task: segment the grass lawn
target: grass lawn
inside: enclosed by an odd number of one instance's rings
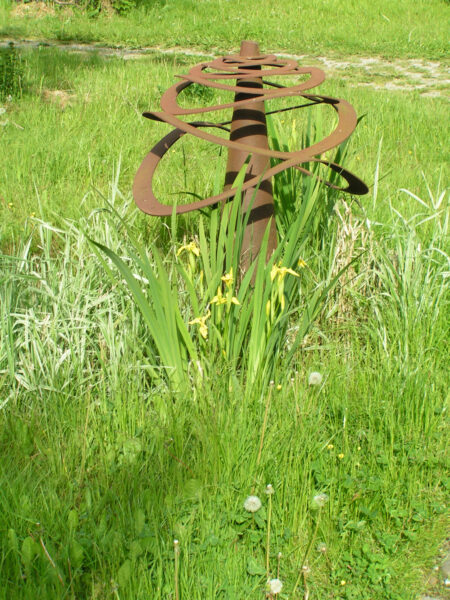
[[[356,2],[349,0],[339,3],[332,0],[317,0],[313,2],[288,0],[275,6],[271,0],[230,2],[226,0],[179,0],[175,2],[157,1],[142,3],[142,7],[121,18],[112,18],[106,13],[96,18],[89,18],[74,7],[41,10],[37,19],[34,11],[10,10],[15,5],[9,0],[1,0],[0,35],[14,37],[58,39],[62,41],[75,40],[130,46],[194,47],[221,52],[239,46],[241,39],[257,39],[270,51],[287,51],[302,54],[377,54],[392,58],[402,56],[438,59],[448,56],[448,6],[445,0],[395,0],[380,0]]]
[[[348,100],[363,117],[347,146],[343,164],[366,181],[371,191],[357,202],[289,173],[275,184],[281,262],[299,275],[277,275],[260,265],[254,288],[223,283],[221,277],[235,265],[234,230],[220,229],[220,210],[162,221],[137,212],[131,196],[132,179],[145,153],[170,128],[141,118],[142,111],[158,108],[161,93],[202,56],[151,54],[135,60],[41,47],[20,50],[14,63],[22,91],[1,101],[0,262],[0,599],[261,599],[415,600],[423,590],[446,532],[448,493],[448,196],[445,191],[448,159],[448,106],[444,97],[360,86],[361,71],[333,72],[316,92]],[[378,2],[305,5],[258,3],[239,21],[245,3],[211,2],[157,4],[122,17],[89,19],[75,12],[57,11],[39,20],[10,16],[11,4],[2,0],[1,35],[102,42],[107,44],[185,46],[197,51],[236,50],[243,36],[266,40],[262,50],[436,58],[444,56],[444,2]],[[191,193],[206,195],[217,185],[215,174],[226,158],[215,149],[185,136],[163,160],[154,189],[165,203],[192,201]],[[299,148],[308,120],[297,113],[284,113],[273,119],[282,141]],[[317,135],[336,126],[333,115],[318,107],[313,114]],[[215,97],[197,87],[183,101],[201,106],[215,103]],[[218,286],[241,302],[212,306]],[[281,227],[287,205],[295,207],[292,229]],[[209,311],[207,339],[193,321]],[[265,582],[277,578],[284,584],[280,593],[270,595]],[[260,510],[249,512],[247,498],[255,495],[262,501]],[[382,87],[393,75],[388,72],[378,74]],[[301,64],[318,64],[313,55]],[[225,260],[221,240],[230,247]]]

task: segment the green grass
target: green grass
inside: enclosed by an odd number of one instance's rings
[[[175,267],[175,250],[198,235],[199,214],[178,219],[175,227],[137,212],[129,188],[143,155],[168,129],[139,117],[142,111],[157,107],[161,93],[197,58],[154,56],[134,61],[41,49],[22,53],[24,72],[22,96],[4,104],[1,148],[8,149],[1,182],[0,334],[0,599],[175,599],[174,538],[179,540],[179,587],[182,600],[264,598],[267,554],[270,577],[276,577],[279,551],[283,599],[304,598],[307,588],[311,599],[416,600],[446,532],[448,489],[446,434],[448,430],[448,197],[445,192],[448,128],[445,99],[355,87],[356,79],[329,78],[318,92],[348,99],[364,117],[349,143],[344,164],[371,184],[370,194],[356,203],[336,197],[336,213],[329,215],[316,204],[323,226],[316,222],[301,252],[309,268],[299,281],[305,298],[351,263],[338,279],[290,362],[285,359],[300,321],[292,318],[277,357],[273,385],[249,385],[247,373],[219,358],[212,339],[195,341],[202,370],[191,364],[187,366],[188,390],[177,391],[167,378],[154,376],[162,365],[146,321],[117,270],[110,280],[89,238],[109,247],[130,267],[149,302],[154,295],[132,255],[142,248],[147,274],[160,270],[151,249],[158,247],[172,288],[179,291],[181,314],[186,323],[192,316],[187,281]],[[163,162],[156,191],[166,203],[190,201],[187,191],[203,194],[217,185],[213,172],[224,162],[215,149],[185,139]],[[306,116],[280,117],[281,139],[297,145],[306,127]],[[242,508],[246,497],[255,492],[264,505],[253,517]],[[72,96],[64,107],[49,100],[46,90],[64,90]],[[330,499],[320,511],[314,507],[313,496],[325,492]],[[321,385],[308,385],[309,375],[316,370],[324,376]],[[213,100],[197,92],[186,101],[204,104]],[[332,116],[313,115],[324,128],[333,126]],[[267,484],[274,485],[269,531],[269,499],[264,492]],[[304,579],[300,568],[306,563],[310,570]],[[88,26],[107,26],[100,19]]]
[[[270,482],[275,488],[271,526],[271,574],[275,574],[277,552],[282,552],[280,577],[290,598],[319,514],[311,509],[312,495],[325,491],[330,499],[321,513],[308,561],[311,570],[307,583],[313,597],[412,599],[421,586],[421,569],[432,564],[433,553],[444,534],[445,488],[446,369],[444,275],[447,267],[440,254],[446,231],[437,227],[427,246],[420,247],[416,232],[398,220],[382,241],[353,216],[350,222],[355,251],[363,242],[367,251],[346,286],[336,291],[293,362],[282,365],[276,375],[276,386],[260,394],[245,391],[222,370],[192,386],[188,394],[175,394],[149,377],[148,334],[140,315],[119,282],[110,283],[78,227],[65,226],[66,233],[35,221],[41,256],[33,255],[25,242],[15,257],[3,257],[2,308],[2,407],[0,487],[2,546],[2,597],[6,598],[63,597],[173,598],[173,538],[180,539],[180,587],[184,598],[261,598],[265,580],[266,511],[254,522],[242,508],[245,497],[253,490],[264,499],[264,486]],[[95,239],[102,240],[124,257],[129,253],[124,233],[106,212],[96,212],[79,225]],[[265,407],[270,406],[261,461],[257,459]],[[348,237],[341,230],[338,259],[348,259]],[[321,371],[325,379],[319,387],[308,386],[309,372]],[[324,257],[308,261],[320,279]],[[113,203],[126,215],[127,204],[117,191]],[[323,541],[328,549],[324,556],[315,549]]]
[[[188,57],[162,58],[158,56],[133,60],[101,57],[95,54],[74,54],[46,48],[22,51],[23,77],[23,94],[20,100],[2,104],[6,111],[2,119],[9,122],[0,130],[2,147],[7,150],[8,159],[4,165],[0,188],[1,243],[5,248],[21,235],[25,220],[33,214],[60,224],[61,217],[79,217],[98,205],[98,197],[92,195],[92,184],[107,194],[114,163],[121,156],[120,188],[130,189],[136,169],[145,154],[168,129],[163,124],[154,124],[140,116],[144,110],[157,109],[162,92],[175,81],[175,74],[185,72],[200,58]],[[428,194],[423,175],[432,190],[437,189],[440,179],[445,180],[445,165],[449,164],[446,140],[449,136],[445,98],[423,97],[413,92],[391,92],[355,87],[337,77],[330,77],[318,88],[317,92],[344,98],[352,103],[359,115],[365,115],[351,140],[348,165],[372,186],[381,140],[379,197],[383,198],[370,218],[384,220],[387,216],[387,197],[402,209],[411,200],[399,191],[404,186],[421,197]],[[218,161],[217,148],[185,137],[169,156],[163,160],[156,182],[156,190],[164,202],[184,201],[179,193],[186,189],[203,195],[211,184],[206,173],[201,179],[198,173],[205,161]],[[64,91],[69,96],[65,104],[50,95],[53,90]],[[286,133],[291,131],[292,118],[282,116]],[[213,103],[214,99],[200,96],[196,101],[204,105]],[[300,132],[306,122],[296,113],[297,128]],[[332,129],[332,119],[324,112],[324,125]],[[142,227],[152,221],[141,216]],[[372,204],[372,199],[364,199],[364,204]],[[393,168],[400,163],[401,169]]]
[[[101,16],[95,19],[90,19],[75,9],[58,11],[42,18],[10,17],[10,2],[3,0],[0,27],[0,35],[16,37],[57,39],[62,41],[75,40],[130,46],[195,47],[207,50],[230,51],[239,46],[241,39],[257,39],[266,50],[316,54],[377,54],[387,57],[405,56],[436,59],[448,56],[447,5],[445,0],[398,0],[394,2],[383,0],[356,2],[349,0],[339,3],[329,0],[318,0],[312,2],[288,0],[276,6],[268,0],[255,3],[248,0],[234,3],[221,0],[204,0],[200,2],[189,0],[151,2],[144,8],[130,12],[124,17]]]

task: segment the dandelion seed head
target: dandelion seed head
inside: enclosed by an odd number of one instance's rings
[[[327,547],[325,543],[324,542],[320,542],[317,546],[317,551],[320,553],[325,554],[327,551]]]
[[[321,373],[317,372],[311,372],[309,376],[308,382],[310,386],[313,385],[320,385],[322,381],[323,377],[322,377]]]
[[[271,495],[274,494],[275,491],[272,485],[270,484],[269,483],[266,487],[265,492],[267,495]]]
[[[280,579],[276,578],[275,579],[271,579],[268,581],[267,588],[270,594],[274,594],[274,595],[278,594],[282,591],[283,585],[282,581]]]
[[[313,498],[313,505],[318,508],[322,508],[328,501],[329,499],[328,495],[324,493],[316,494]]]
[[[247,497],[244,503],[244,509],[248,512],[254,513],[256,512],[261,508],[262,504],[260,498],[252,495]]]

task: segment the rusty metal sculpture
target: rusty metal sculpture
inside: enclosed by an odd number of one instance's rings
[[[346,180],[347,187],[341,188],[330,182],[324,182],[327,186],[356,195],[367,194],[367,186],[357,177],[337,164],[320,158],[321,154],[341,143],[351,135],[357,124],[356,114],[352,106],[344,100],[304,93],[324,81],[325,75],[320,69],[312,67],[300,67],[291,59],[281,60],[272,55],[260,55],[257,42],[243,41],[239,55],[226,56],[194,66],[187,75],[178,76],[183,80],[168,89],[163,95],[161,101],[162,112],[147,112],[142,116],[172,125],[175,129],[163,138],[145,157],[135,176],[133,192],[137,206],[146,213],[157,216],[168,216],[173,213],[173,207],[159,203],[152,191],[152,177],[161,159],[173,144],[186,133],[228,148],[228,159],[223,193],[202,200],[176,207],[176,213],[180,214],[220,203],[235,196],[236,190],[232,185],[241,168],[250,157],[241,189],[244,193],[243,212],[250,210],[242,246],[241,263],[244,270],[257,255],[266,229],[270,227],[267,254],[271,255],[277,244],[271,178],[288,168],[295,168],[307,175],[314,175],[300,165],[313,162],[326,165]],[[291,152],[274,151],[269,148],[266,123],[265,102],[274,99],[294,96],[306,99],[309,103],[266,113],[270,114],[322,103],[331,105],[338,115],[338,126],[329,136],[307,148]],[[193,83],[235,93],[234,102],[210,107],[184,109],[177,104],[177,96]],[[184,122],[178,117],[227,109],[233,109],[232,121],[216,123],[207,121]],[[308,81],[289,87],[269,81],[268,77],[310,74]],[[231,132],[228,140],[202,130],[202,129],[217,128]],[[235,79],[237,84],[231,86],[220,81]],[[269,165],[271,157],[281,161],[274,166]]]

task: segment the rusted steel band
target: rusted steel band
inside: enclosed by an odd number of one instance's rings
[[[306,163],[316,162],[326,165],[346,180],[348,186],[343,188],[324,180],[326,186],[359,196],[368,192],[367,186],[356,176],[334,163],[321,159],[320,155],[341,143],[351,135],[357,124],[356,112],[347,101],[326,96],[308,94],[304,91],[321,84],[326,77],[321,69],[298,67],[293,60],[280,61],[273,55],[250,58],[239,56],[228,56],[194,66],[188,74],[181,76],[183,80],[166,91],[161,100],[162,112],[144,112],[145,117],[172,125],[175,129],[166,136],[147,154],[138,170],[134,180],[133,193],[137,205],[143,211],[154,216],[170,216],[174,208],[160,203],[153,194],[152,177],[160,161],[169,149],[186,133],[233,150],[263,157],[281,159],[280,163],[253,177],[247,178],[241,187],[242,192],[256,187],[288,168],[295,168],[307,175],[317,175],[299,165]],[[279,98],[296,96],[309,100],[311,104],[328,104],[338,113],[338,123],[335,129],[329,136],[307,148],[292,152],[281,152],[258,146],[254,146],[230,139],[225,139],[207,132],[201,128],[217,128],[228,131],[227,126],[230,122],[213,123],[205,121],[189,122],[182,121],[178,116],[209,113],[228,108],[238,109],[242,106],[247,110],[251,105]],[[201,108],[183,108],[178,105],[177,98],[182,91],[194,83],[214,88],[251,96],[225,104]],[[258,78],[302,74],[310,74],[310,79],[288,89],[276,83],[263,80],[271,89],[246,86],[244,80],[254,80],[256,74]],[[217,195],[188,204],[175,207],[176,213],[180,214],[207,207],[236,196],[236,188],[230,188]],[[214,80],[236,79],[240,85],[228,85]],[[268,112],[272,114],[297,109],[307,104]],[[215,69],[214,73],[204,71],[208,69]]]

